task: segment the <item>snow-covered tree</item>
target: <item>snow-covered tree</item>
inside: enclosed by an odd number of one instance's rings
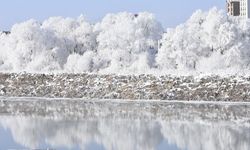
[[[54,17],[50,18],[43,23],[42,28],[53,31],[57,37],[64,41],[65,43],[65,47],[69,49],[67,50],[71,53],[75,53],[80,54],[80,55],[89,50],[93,52],[96,48],[96,35],[93,31],[93,25],[92,25],[86,21],[84,17],[82,15],[76,19],[70,18]]]
[[[96,44],[96,34],[93,33],[93,29],[92,25],[84,21],[83,17],[79,17],[78,19],[74,19],[57,17],[55,18],[51,18],[41,23],[34,20],[30,20],[23,23],[17,24],[13,26],[11,30],[11,34],[7,35],[1,35],[0,48],[0,61],[1,59],[0,68],[1,70],[22,71],[53,71],[62,70],[64,66],[67,62],[68,56],[76,54],[83,55],[87,51],[94,51]]]
[[[132,73],[152,73],[153,71],[165,73],[182,71],[197,72],[209,72],[218,73],[218,69],[223,72],[230,69],[234,74],[241,70],[250,70],[250,21],[239,17],[229,17],[222,11],[214,8],[207,12],[204,12],[200,10],[196,11],[186,22],[174,28],[167,29],[164,33],[161,25],[152,14],[146,12],[135,14],[125,12],[114,14],[108,14],[101,22],[94,24],[89,23],[81,16],[76,19],[57,17],[50,18],[41,23],[34,20],[30,20],[13,26],[10,34],[6,34],[0,33],[0,71],[20,71],[41,72],[54,71],[77,72]]]
[[[153,15],[148,13],[143,13],[135,14],[123,12],[124,13],[112,14],[108,14],[102,21],[95,26],[95,30],[99,32],[97,39],[98,43],[98,54],[101,60],[100,63],[102,63],[106,70],[114,72],[119,72],[122,70],[127,71],[131,69],[136,72],[145,67],[149,68],[154,66],[155,62],[154,61],[157,50],[158,40],[160,40],[163,32],[162,26],[158,23]],[[138,65],[138,61],[143,63]]]
[[[237,68],[239,69],[246,68],[250,69],[249,63],[250,51],[249,47],[250,42],[249,21],[241,18],[229,17],[222,11],[214,8],[207,12],[203,12],[199,10],[193,14],[189,20],[185,23],[180,25],[173,29],[168,29],[166,33],[163,36],[161,43],[161,47],[158,54],[156,59],[160,69],[165,70],[171,69],[184,70],[194,70],[204,72],[215,71],[219,69],[230,69]]]
[[[5,36],[5,38],[1,40],[1,46],[0,50],[1,52],[1,56],[5,58],[0,68],[3,69],[8,69],[12,71],[17,71],[24,70],[28,71],[41,70],[53,70],[59,68],[59,64],[56,60],[52,62],[53,58],[53,51],[57,49],[56,45],[59,41],[54,35],[53,33],[46,30],[42,29],[40,23],[34,20],[29,20],[29,21],[22,23],[14,25],[11,30],[11,34]]]

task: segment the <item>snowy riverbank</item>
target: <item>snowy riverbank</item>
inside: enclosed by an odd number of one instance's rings
[[[210,76],[204,77],[180,76],[172,76],[134,75],[107,75],[85,74],[18,74],[0,73],[0,96],[15,97],[40,97],[61,98],[59,97],[68,98],[87,98],[110,99],[148,99],[171,100],[217,101],[231,101],[250,102],[250,78],[246,77],[233,76],[229,77]]]

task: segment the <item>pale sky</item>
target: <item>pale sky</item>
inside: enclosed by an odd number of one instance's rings
[[[0,7],[0,30],[9,30],[13,24],[25,21],[32,18],[37,20],[42,21],[52,16],[77,17],[82,14],[91,22],[95,22],[99,21],[108,13],[113,13],[125,11],[135,13],[143,11],[154,13],[158,20],[162,23],[164,27],[173,27],[181,23],[185,22],[195,10],[200,9],[204,10],[208,10],[214,6],[220,9],[225,9],[225,0],[173,0],[175,1],[167,0],[39,0],[1,0]]]

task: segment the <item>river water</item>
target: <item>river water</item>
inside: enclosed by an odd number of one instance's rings
[[[182,102],[174,101],[170,102],[162,101],[132,101],[110,100],[53,99],[32,98],[0,98],[0,149],[53,149],[57,150],[77,149],[100,150],[200,150],[250,150],[250,104],[246,103],[226,103],[204,102]]]

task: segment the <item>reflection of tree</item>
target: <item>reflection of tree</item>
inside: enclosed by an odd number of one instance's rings
[[[59,146],[63,146],[71,148],[75,145],[80,145],[83,149],[90,143],[94,141],[95,142],[102,145],[107,149],[127,150],[128,149],[143,149],[147,150],[154,149],[163,139],[162,135],[160,131],[160,125],[156,122],[141,121],[117,120],[83,120],[79,121],[59,120],[54,120],[39,118],[11,117],[5,117],[0,120],[1,124],[6,128],[9,128],[11,131],[15,141],[21,144],[30,148],[36,148],[41,141],[45,140],[45,142],[55,147]]]
[[[176,144],[180,149],[199,150],[237,150],[248,150],[250,147],[250,127],[238,126],[234,124],[226,123],[203,123],[181,122],[162,122],[162,127],[161,132],[169,143]]]
[[[170,121],[154,120],[148,121],[144,120],[132,120],[118,119],[114,120],[110,119],[104,120],[103,119],[97,120],[77,120],[49,119],[42,118],[20,117],[1,117],[0,122],[4,128],[10,129],[16,142],[28,147],[33,148],[37,147],[42,140],[54,147],[61,146],[71,148],[75,145],[78,145],[84,149],[89,143],[94,142],[104,146],[107,149],[127,150],[128,149],[141,149],[146,150],[155,149],[164,139],[171,144],[175,144],[181,149],[199,150],[200,149],[207,150],[214,149],[218,150],[231,149],[235,149],[248,150],[250,147],[250,128],[228,123],[198,123],[186,121]]]

